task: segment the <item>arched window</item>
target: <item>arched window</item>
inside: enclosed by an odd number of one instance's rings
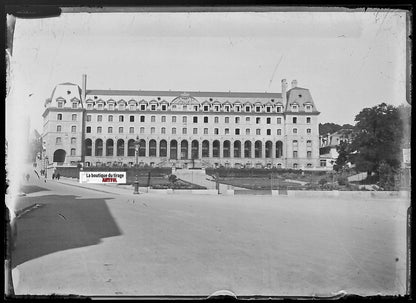
[[[61,163],[65,162],[65,158],[66,154],[65,150],[61,149],[59,149],[55,151],[53,155],[53,162]]]
[[[220,155],[220,142],[217,140],[216,139],[213,143],[213,157],[219,157]]]
[[[86,139],[85,142],[85,155],[88,156],[92,156],[92,140],[90,139]]]
[[[256,141],[255,144],[255,158],[261,158],[262,156],[262,142],[260,141]]]
[[[117,142],[117,156],[124,156],[124,141],[123,139],[119,139]]]
[[[247,158],[251,158],[251,141],[245,141],[244,146],[244,157]]]
[[[102,156],[103,154],[103,140],[101,139],[97,139],[95,142],[95,156]]]
[[[112,139],[108,139],[106,142],[106,156],[113,156],[114,145],[114,141]]]
[[[265,157],[268,158],[272,158],[272,149],[273,143],[271,141],[267,141],[265,144]]]
[[[177,159],[177,141],[175,140],[171,140],[170,145],[170,158],[173,159]]]
[[[62,120],[62,114],[58,113],[60,114],[57,114],[57,120]]]
[[[204,140],[202,143],[202,157],[209,157],[209,142],[208,140]]]
[[[143,139],[142,138],[139,142],[139,152],[138,156],[143,157],[147,156],[146,155],[146,141]]]
[[[160,141],[159,152],[159,156],[162,157],[167,157],[167,142],[166,140],[162,140]]]
[[[128,139],[128,156],[135,156],[135,141],[134,139],[130,139],[129,141]]]
[[[276,153],[275,157],[277,158],[281,158],[283,154],[283,145],[282,141],[277,141],[276,144],[276,149],[275,153]]]
[[[241,142],[237,140],[237,141],[234,142],[234,157],[236,158],[240,158],[241,156]]]
[[[149,141],[149,157],[156,157],[156,141],[152,139],[152,140]]]
[[[199,142],[197,140],[193,140],[191,146],[191,158],[194,159],[198,159],[199,157]]]
[[[223,157],[225,158],[229,158],[230,156],[230,141],[227,140],[223,142]]]
[[[181,143],[181,159],[188,159],[188,141],[184,140],[182,140]]]

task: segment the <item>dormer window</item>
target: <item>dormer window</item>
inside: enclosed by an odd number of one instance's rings
[[[282,107],[281,106],[277,106],[276,110],[278,113],[282,112]]]
[[[266,107],[266,112],[269,113],[271,112],[271,107],[269,106]]]
[[[156,110],[156,105],[154,104],[151,105],[151,110],[154,111]]]
[[[224,106],[224,110],[227,112],[231,111],[230,110],[230,106],[229,105],[225,105],[227,106]]]
[[[208,110],[209,112],[209,107],[210,106],[206,105],[203,107],[203,111],[207,112]]]
[[[256,106],[255,110],[257,111],[255,112],[260,112],[261,111],[261,107],[260,106]]]
[[[63,106],[63,102],[62,101],[58,101],[57,104],[58,108],[62,108]]]
[[[245,112],[250,112],[251,111],[251,107],[249,106],[245,106]]]
[[[108,107],[109,110],[114,110],[114,104],[109,104]]]
[[[125,104],[124,103],[120,103],[119,105],[119,109],[122,110],[126,109],[125,108]]]
[[[291,107],[293,112],[297,112],[298,110],[298,105],[294,104],[293,103],[292,107]]]
[[[72,104],[72,108],[75,109],[79,108],[78,107],[78,103],[77,102],[73,102]]]
[[[176,109],[178,107],[176,105],[172,105],[172,109]]]
[[[98,109],[101,110],[103,109],[103,104],[101,103],[98,104]]]
[[[239,105],[236,105],[235,107],[235,111],[238,112],[240,112],[241,108]]]
[[[129,109],[131,110],[135,110],[135,106],[136,107],[134,104],[130,104]]]
[[[93,104],[92,103],[88,103],[87,105],[87,109],[92,109],[93,108]]]
[[[214,111],[217,112],[218,112],[220,108],[219,105],[215,105],[214,107]]]
[[[163,111],[166,111],[167,109],[166,103],[165,105],[164,103],[161,107],[162,112]]]
[[[199,107],[198,109],[198,106],[194,106],[194,111],[198,111]]]
[[[312,106],[310,105],[306,105],[305,107],[305,111],[310,112],[312,111]]]

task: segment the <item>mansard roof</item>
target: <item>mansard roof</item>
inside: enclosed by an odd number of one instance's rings
[[[311,95],[309,89],[304,88],[300,87],[295,87],[287,91],[287,97],[286,110],[290,112],[290,105],[296,103],[301,106],[303,106],[307,104],[312,106],[312,111],[316,113],[317,110]]]
[[[185,93],[191,95],[192,97],[221,98],[256,98],[267,99],[282,98],[281,93],[252,92],[212,92],[190,91],[158,91],[136,90],[87,90],[87,95],[92,95],[127,96],[151,97],[156,96],[177,97]]]

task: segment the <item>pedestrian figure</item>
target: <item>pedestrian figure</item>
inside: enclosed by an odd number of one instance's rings
[[[52,174],[52,179],[55,179],[55,173]]]
[[[61,174],[57,173],[56,177],[59,181],[60,177],[60,175]]]
[[[27,182],[29,182],[30,176],[31,175],[27,174],[26,177]]]

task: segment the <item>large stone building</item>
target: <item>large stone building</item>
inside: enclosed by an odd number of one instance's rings
[[[286,80],[282,80],[282,93],[230,92],[112,90],[87,89],[87,80],[84,74],[82,81],[82,88],[75,84],[65,83],[57,85],[45,103],[43,135],[44,156],[55,165],[117,165],[122,166],[135,164],[137,147],[139,165],[189,167],[274,167],[304,169],[319,167],[319,154],[318,111],[308,89],[298,87],[296,80],[292,81],[292,87],[288,89]],[[140,144],[135,144],[137,138]]]

